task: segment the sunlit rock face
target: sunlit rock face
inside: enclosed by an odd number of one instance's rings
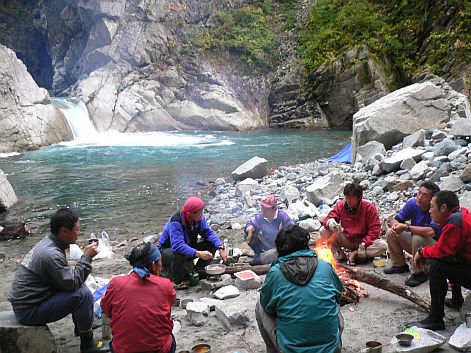
[[[218,58],[202,57],[190,53],[193,36],[198,27],[210,24],[213,14],[228,7],[227,1],[201,1],[191,0],[186,2],[121,0],[107,1],[90,1],[68,1],[60,13],[61,31],[53,50],[54,72],[53,89],[72,95],[76,95],[86,103],[92,120],[99,131],[138,132],[156,130],[190,129],[227,130],[247,130],[266,126],[268,86],[267,80],[244,78],[232,70],[230,63],[215,64]]]
[[[69,135],[66,123],[62,115],[52,106],[49,94],[45,89],[39,88],[28,72],[25,65],[17,58],[14,52],[0,44],[0,153],[6,152],[30,150],[35,149],[65,140]]]

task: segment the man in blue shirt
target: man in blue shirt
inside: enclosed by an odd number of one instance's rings
[[[251,264],[252,265],[267,264],[273,262],[277,257],[275,242],[276,237],[279,231],[289,225],[294,224],[293,220],[283,211],[278,209],[277,204],[277,199],[275,195],[268,195],[259,202],[261,206],[261,212],[259,213],[247,223],[244,233],[246,234],[246,241],[250,247],[255,251],[255,257]]]
[[[404,273],[409,271],[404,254],[404,250],[414,257],[419,247],[434,245],[438,239],[441,233],[440,226],[432,221],[429,212],[430,206],[430,202],[434,194],[441,190],[434,182],[426,181],[421,184],[417,197],[409,200],[395,217],[391,226],[386,233],[387,242],[392,264],[390,268],[383,269],[385,274]],[[411,276],[405,281],[405,285],[413,287],[425,282],[428,278],[424,271],[423,266],[417,266],[411,261]]]
[[[260,293],[260,299],[256,306],[256,317],[260,331],[266,345],[266,353],[273,353],[282,352],[287,353],[334,353],[341,352],[342,347],[341,340],[343,321],[339,305],[343,289],[341,282],[331,265],[317,257],[316,253],[308,248],[309,232],[296,225],[292,225],[280,231],[276,239],[276,247],[280,257],[274,262],[269,271]]]

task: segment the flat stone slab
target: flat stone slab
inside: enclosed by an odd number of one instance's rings
[[[460,351],[465,352],[469,351],[471,348],[471,328],[467,328],[465,324],[463,323],[455,330],[454,334],[450,337],[449,342],[448,342],[450,346]]]
[[[39,326],[25,326],[20,324],[15,317],[13,312],[0,312],[0,351],[5,353],[9,352],[22,353],[57,353],[57,347],[53,336],[48,326],[47,325]]]
[[[229,285],[221,288],[217,290],[214,294],[214,296],[218,299],[224,300],[225,299],[234,298],[240,295],[240,292],[238,288],[233,285]]]
[[[218,281],[214,281],[205,279],[200,281],[201,288],[204,290],[209,291],[221,288],[232,284],[233,280],[230,274],[222,274],[220,280]]]
[[[215,306],[222,303],[224,301],[217,299],[205,297],[198,299],[202,302],[206,303],[210,306],[210,310],[213,311],[215,310]]]
[[[446,341],[445,337],[433,331],[416,327],[415,326],[410,329],[408,329],[406,333],[410,333],[414,335],[411,346],[405,347],[399,345],[398,340],[394,337],[391,341],[391,346],[395,352],[422,353],[426,353],[431,352],[443,345]]]
[[[228,331],[236,330],[242,328],[248,327],[250,323],[250,319],[248,315],[248,310],[243,306],[241,306],[239,302],[225,302],[216,305],[215,311],[216,317]]]

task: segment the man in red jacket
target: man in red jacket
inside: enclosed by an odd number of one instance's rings
[[[110,282],[100,304],[104,312],[110,319],[110,325],[113,338],[109,345],[112,353],[152,352],[171,353],[176,352],[176,342],[172,333],[173,323],[171,316],[171,310],[176,301],[176,293],[170,280],[160,277],[160,272],[162,268],[161,253],[153,243],[140,243],[126,257],[133,268],[130,274],[123,276],[116,276]]]
[[[363,188],[360,184],[354,183],[350,183],[344,186],[344,192],[345,200],[339,201],[325,219],[323,225],[320,231],[321,237],[332,244],[332,251],[337,253],[337,259],[342,260],[347,257],[341,248],[342,247],[352,250],[347,264],[351,265],[355,265],[355,259],[361,249],[359,254],[371,258],[385,253],[387,249],[387,244],[384,240],[379,239],[381,228],[378,212],[374,204],[369,201],[362,199],[363,193]],[[361,254],[361,250],[365,251]]]
[[[432,198],[430,211],[432,220],[442,226],[442,234],[435,245],[419,248],[414,258],[415,263],[419,264],[425,259],[430,259],[430,268],[429,272],[431,300],[431,310],[427,318],[417,322],[409,323],[409,327],[416,326],[432,330],[445,330],[445,325],[443,320],[445,303],[449,306],[460,307],[463,302],[461,291],[461,285],[471,290],[471,214],[466,208],[460,207],[458,198],[452,191],[440,191]],[[452,300],[446,301],[447,285],[447,279],[452,283]]]

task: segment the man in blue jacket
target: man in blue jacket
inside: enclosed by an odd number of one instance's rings
[[[339,305],[343,288],[340,280],[331,265],[317,257],[316,253],[308,248],[309,232],[294,224],[280,231],[276,239],[276,246],[280,257],[271,267],[260,293],[260,299],[256,307],[256,317],[261,334],[265,342],[267,353],[275,353],[279,352],[288,353],[334,353],[341,352],[341,335],[343,327],[343,319],[340,313]]]
[[[170,277],[174,284],[176,289],[184,289],[188,288],[188,278],[189,274],[193,269],[193,260],[197,258],[199,259],[194,268],[195,270],[200,271],[209,264],[215,253],[219,249],[220,256],[225,263],[227,260],[227,253],[222,242],[213,230],[209,226],[203,214],[204,207],[204,203],[199,197],[191,197],[185,201],[181,211],[173,214],[165,226],[159,240],[158,247],[161,250],[163,267],[164,270],[170,270]],[[204,241],[198,242],[198,234],[202,237]]]

